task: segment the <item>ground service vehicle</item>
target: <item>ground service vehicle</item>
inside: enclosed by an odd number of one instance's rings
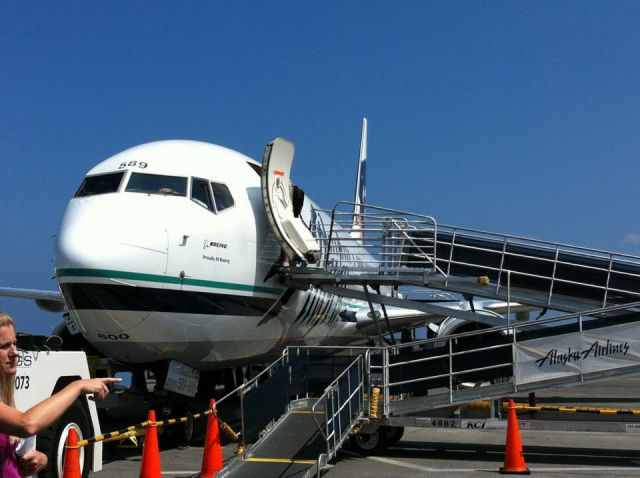
[[[71,382],[78,379],[90,378],[89,370],[85,352],[78,352],[41,350],[27,351],[22,350],[20,354],[15,385],[16,389],[15,398],[17,408],[24,411],[61,389]],[[83,395],[76,400],[56,423],[37,436],[36,448],[47,455],[49,462],[47,468],[41,476],[49,478],[62,478],[62,466],[66,436],[71,428],[75,428],[80,439],[86,439],[101,433],[99,421],[95,403]],[[80,461],[83,477],[88,476],[89,471],[100,471],[102,467],[102,443],[97,443],[80,449]]]

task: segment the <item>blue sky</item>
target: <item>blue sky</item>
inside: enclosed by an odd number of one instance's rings
[[[369,118],[368,202],[433,215],[441,222],[584,245],[640,255],[640,225],[636,219],[640,193],[637,186],[640,167],[640,2],[543,1],[467,2],[388,1],[262,2],[237,1],[139,2],[4,2],[0,3],[0,129],[1,187],[0,286],[53,289],[53,239],[66,204],[88,169],[109,156],[139,143],[170,138],[196,139],[221,144],[260,160],[265,143],[279,135],[297,144],[293,178],[320,204],[330,208],[338,199],[352,199],[361,117]],[[59,315],[40,312],[32,302],[0,298],[0,309],[13,313],[23,331],[49,333],[59,320]]]

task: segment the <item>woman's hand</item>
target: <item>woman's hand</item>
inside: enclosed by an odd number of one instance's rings
[[[41,471],[47,466],[48,460],[46,455],[36,450],[27,451],[23,456],[17,458],[21,476],[25,477],[29,477]]]
[[[122,378],[97,378],[91,379],[80,380],[81,388],[83,394],[93,394],[89,399],[97,401],[105,399],[109,393],[109,385],[122,381]]]

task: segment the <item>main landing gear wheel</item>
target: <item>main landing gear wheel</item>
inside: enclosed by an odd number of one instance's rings
[[[37,437],[37,449],[48,456],[48,465],[39,475],[40,478],[62,478],[63,474],[63,468],[66,439],[70,429],[74,428],[77,432],[79,441],[91,437],[89,420],[85,411],[79,402],[75,401],[67,410],[59,420]],[[83,478],[88,478],[91,461],[91,454],[92,446],[80,447],[80,465]]]

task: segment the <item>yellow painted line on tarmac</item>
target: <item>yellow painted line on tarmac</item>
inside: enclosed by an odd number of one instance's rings
[[[200,474],[200,470],[196,471],[161,471],[161,475],[169,475],[173,476],[178,475],[195,476]]]
[[[280,458],[263,458],[251,457],[244,460],[245,461],[251,462],[274,463],[282,463],[303,464],[316,464],[318,460],[299,460]]]
[[[557,405],[543,405],[531,406],[525,403],[514,403],[514,409],[521,411],[532,411],[541,412],[545,411],[575,413],[592,413],[604,415],[640,415],[640,409],[630,409],[603,407],[581,406],[576,407]],[[503,408],[508,410],[508,406],[507,402],[503,402]]]

